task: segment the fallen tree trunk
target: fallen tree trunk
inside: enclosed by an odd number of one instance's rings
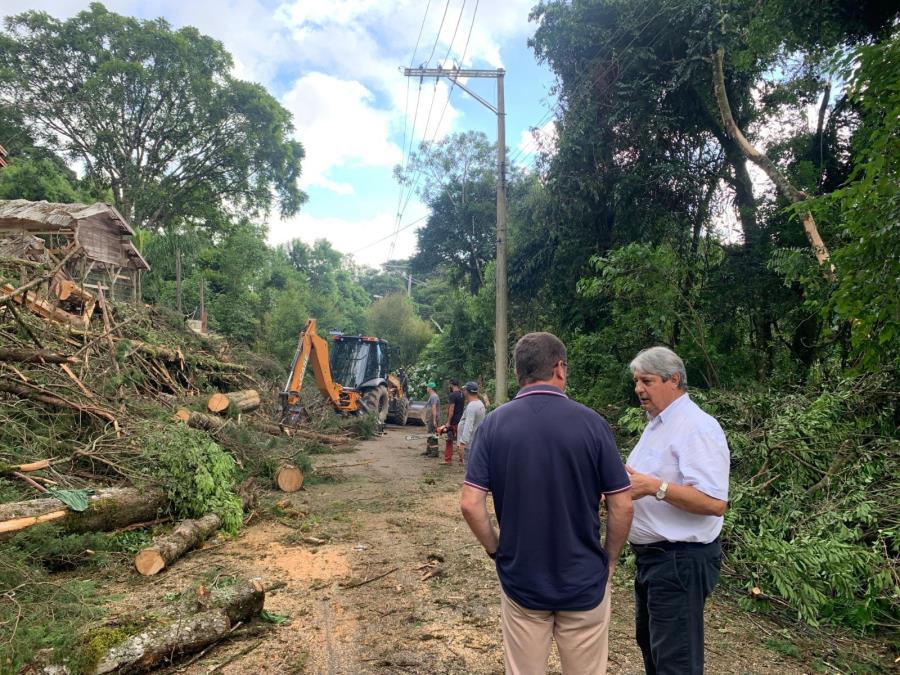
[[[144,576],[151,576],[156,574],[204,541],[222,526],[222,520],[218,514],[212,513],[197,519],[188,519],[181,522],[171,533],[157,537],[154,541],[152,546],[142,549],[134,558],[134,566],[139,573]]]
[[[93,673],[98,675],[111,672],[124,673],[146,672],[178,656],[196,652],[226,637],[238,624],[247,622],[263,609],[265,598],[265,589],[258,580],[208,592],[202,587],[190,598],[191,606],[185,608],[188,615],[166,626],[152,628],[129,638],[108,650],[100,659]]]
[[[151,546],[142,549],[134,558],[135,569],[143,576],[151,576],[158,573],[206,540],[222,526],[223,522],[219,514],[211,513],[197,519],[186,519],[179,523],[170,533],[156,537]],[[237,487],[244,509],[256,498],[252,489],[241,490],[246,482]]]
[[[227,422],[222,418],[184,409],[179,409],[174,416],[179,419],[185,422],[189,427],[207,431],[216,431],[222,428]]]
[[[302,470],[294,464],[285,462],[280,465],[276,471],[275,478],[276,484],[281,491],[289,493],[295,492],[301,489],[304,479],[304,475]]]
[[[77,532],[114,530],[137,522],[153,520],[166,508],[168,501],[163,491],[154,489],[145,491],[132,488],[110,488],[98,491],[90,497],[87,510],[80,512],[72,511],[59,499],[47,498],[0,504],[0,537],[14,533],[43,522],[56,522],[68,531]]]
[[[149,671],[166,661],[182,655],[195,652],[224,638],[231,630],[232,624],[225,611],[220,609],[203,612],[178,620],[171,624],[163,627],[152,628],[132,637],[113,647],[102,656],[96,667],[92,672],[97,675],[108,673],[136,673]]]
[[[292,436],[293,432],[292,428],[273,423],[261,421],[254,421],[251,426],[255,429],[268,434],[276,436],[281,436],[283,435]]]
[[[259,393],[255,390],[250,389],[226,393],[218,393],[214,394],[209,398],[207,406],[209,411],[215,413],[221,413],[226,411],[233,406],[241,412],[249,412],[257,409],[260,405],[261,401]]]
[[[60,364],[77,363],[77,359],[72,356],[56,353],[52,351],[44,349],[26,349],[0,348],[0,361],[23,363],[56,363]]]

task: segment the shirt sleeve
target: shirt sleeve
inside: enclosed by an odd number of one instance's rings
[[[730,453],[724,433],[716,423],[716,428],[703,428],[693,434],[685,447],[675,449],[678,455],[679,470],[683,476],[685,485],[691,486],[709,496],[724,501],[728,500],[730,464]]]
[[[597,433],[597,437],[599,445],[599,455],[600,491],[604,494],[612,494],[630,489],[630,480],[622,462],[614,437],[608,423],[601,419]]]
[[[476,429],[471,446],[466,447],[469,459],[464,482],[468,485],[486,491],[491,491],[490,470],[490,431],[487,421]]]

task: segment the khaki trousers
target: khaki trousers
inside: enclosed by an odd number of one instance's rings
[[[546,671],[552,638],[556,641],[564,675],[605,675],[607,671],[611,587],[607,586],[603,601],[596,608],[586,611],[553,612],[526,609],[514,602],[501,590],[501,621],[503,637],[505,666],[507,675],[543,675]]]

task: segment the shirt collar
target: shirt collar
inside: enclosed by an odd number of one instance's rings
[[[560,396],[567,398],[567,396],[560,388],[550,385],[538,384],[540,385],[527,385],[520,390],[515,397],[515,399],[530,395],[541,394]]]
[[[682,406],[685,400],[690,400],[689,394],[686,392],[673,401],[658,415],[650,420],[650,424],[657,425],[664,423],[667,418],[671,415],[672,410]]]

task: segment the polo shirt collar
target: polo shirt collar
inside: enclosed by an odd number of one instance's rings
[[[528,385],[519,390],[514,399],[518,399],[526,396],[542,394],[560,396],[568,398],[566,394],[559,388],[551,385],[542,385]]]
[[[655,426],[664,423],[673,413],[672,411],[684,405],[685,401],[690,400],[689,393],[685,392],[668,405],[660,414],[650,420],[650,423]]]

